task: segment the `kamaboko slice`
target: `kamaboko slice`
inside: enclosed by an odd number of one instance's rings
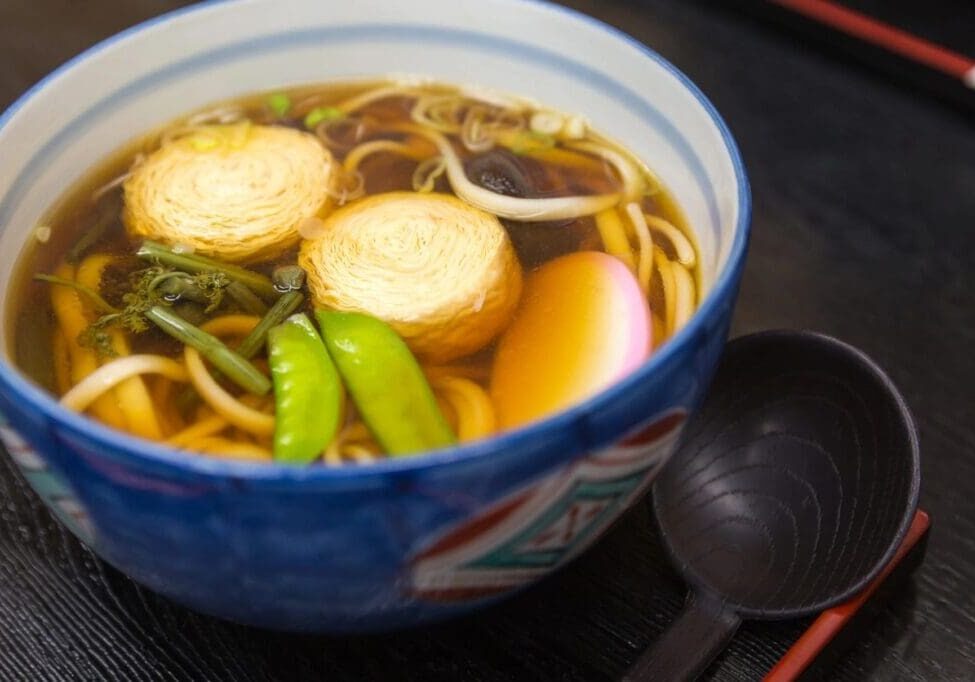
[[[562,256],[546,263],[527,277],[522,301],[514,320],[499,340],[492,369],[490,391],[500,427],[506,429],[522,426],[584,401],[636,369],[649,355],[652,343],[650,310],[634,275],[619,259],[604,252],[584,251]]]

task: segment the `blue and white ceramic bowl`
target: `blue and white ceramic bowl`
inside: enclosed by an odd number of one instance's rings
[[[94,164],[132,137],[212,101],[293,84],[382,75],[426,76],[524,94],[565,111],[582,113],[660,171],[698,232],[707,295],[691,322],[636,373],[585,403],[535,425],[490,440],[433,454],[361,467],[303,469],[222,461],[189,455],[119,434],[62,408],[11,366],[8,329],[0,369],[0,409],[8,421],[0,429],[6,447],[49,507],[101,557],[141,583],[196,610],[250,624],[305,631],[364,631],[406,626],[463,612],[524,587],[576,557],[644,493],[678,439],[684,419],[702,400],[725,341],[746,249],[750,197],[739,154],[723,121],[696,87],[657,54],[612,28],[557,6],[519,0],[362,0],[342,3],[313,0],[247,0],[204,4],[133,28],[86,52],[41,82],[0,118],[0,287],[6,292],[21,248],[51,203]]]

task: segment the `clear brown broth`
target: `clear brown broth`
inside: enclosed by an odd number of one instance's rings
[[[13,348],[15,362],[28,376],[51,392],[56,392],[52,366],[52,339],[56,325],[50,298],[50,285],[33,279],[34,274],[52,272],[64,259],[69,250],[94,224],[105,201],[118,200],[121,190],[114,190],[94,204],[92,192],[127,171],[138,153],[149,153],[158,146],[161,133],[180,123],[175,122],[128,143],[90,171],[54,203],[40,224],[51,228],[50,237],[44,244],[32,238],[22,253],[14,275],[6,309],[8,346]],[[529,235],[518,242],[519,254],[529,270],[565,252],[565,233],[571,233],[576,250],[603,248],[593,219],[586,217],[564,225],[520,226],[516,232]],[[367,194],[410,189],[415,162],[392,154],[380,153],[367,158],[361,166]],[[548,164],[544,170],[558,180],[547,191],[546,196],[607,192],[619,188],[619,180],[609,165],[603,162],[599,172]],[[293,116],[298,118],[315,106],[327,106],[375,87],[376,83],[312,85],[287,91],[294,104]],[[671,192],[658,185],[653,195],[642,198],[643,209],[672,223],[696,245],[696,240]],[[362,109],[360,116],[374,120],[378,129],[387,124],[409,121],[411,100],[399,97],[381,100]],[[120,219],[90,250],[124,255],[134,253],[139,241],[128,238]],[[254,122],[270,123],[265,104],[268,92],[219,104],[241,107]],[[159,333],[148,332],[132,338],[133,351],[175,353],[178,348]],[[486,376],[494,349],[490,346],[464,361]],[[266,272],[282,262],[295,262],[293,250],[275,261],[253,264],[253,268]],[[654,279],[649,296],[652,310],[662,309],[659,279]],[[435,191],[450,192],[450,186],[442,176],[437,182]],[[452,92],[451,87],[432,85],[430,92]],[[699,273],[696,267],[692,274],[699,290]],[[396,134],[379,132],[379,137],[398,138]],[[664,342],[657,331],[656,347]],[[341,161],[345,154],[338,149],[336,156]]]

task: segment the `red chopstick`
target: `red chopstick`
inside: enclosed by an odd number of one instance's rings
[[[923,537],[930,527],[930,518],[924,510],[918,510],[907,534],[893,559],[864,591],[847,602],[827,610],[820,614],[817,618],[789,650],[765,676],[762,682],[791,682],[797,679],[812,665],[814,661],[851,621],[857,613],[871,598],[897,566],[905,559]]]
[[[975,89],[975,58],[958,53],[866,15],[827,0],[768,0],[768,1],[849,35],[958,79],[968,88]]]

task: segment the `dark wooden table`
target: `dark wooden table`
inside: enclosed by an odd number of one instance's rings
[[[843,338],[863,348],[891,372],[917,415],[922,441],[924,468],[922,505],[932,513],[934,528],[925,564],[832,673],[836,680],[975,680],[975,280],[975,129],[964,115],[736,13],[726,5],[689,0],[571,0],[568,4],[621,27],[659,51],[691,76],[713,100],[737,136],[751,176],[754,198],[753,240],[736,317],[735,334],[774,327],[814,328]],[[501,606],[446,626],[375,638],[351,639],[288,636],[225,623],[191,613],[139,587],[95,558],[54,523],[5,457],[0,457],[0,680],[183,680],[401,679],[422,680],[616,680],[681,605],[683,589],[659,552],[645,506],[632,513],[592,551],[554,578]],[[0,0],[0,106],[5,106],[57,64],[113,32],[187,2],[178,0]],[[709,675],[712,680],[755,680],[781,654],[803,624],[747,624]],[[957,20],[942,20],[947,35],[975,38],[972,12]],[[927,29],[938,30],[938,2],[921,3]]]

